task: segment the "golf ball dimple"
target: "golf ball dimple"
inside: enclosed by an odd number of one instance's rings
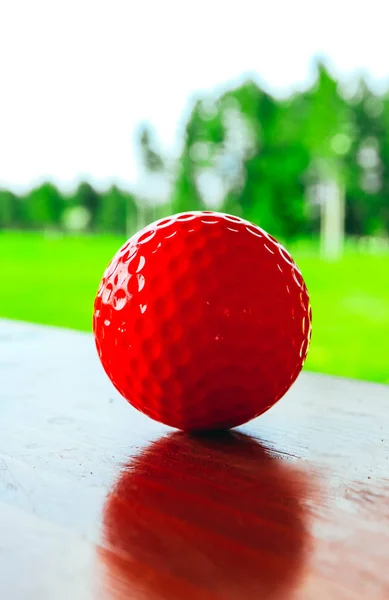
[[[105,271],[95,300],[93,324],[97,349],[102,365],[115,387],[132,405],[152,418],[168,425],[185,430],[228,428],[239,425],[265,412],[283,396],[300,373],[308,351],[312,318],[308,292],[301,273],[289,254],[274,238],[260,228],[236,216],[205,211],[178,214],[151,224],[136,234],[119,249]]]

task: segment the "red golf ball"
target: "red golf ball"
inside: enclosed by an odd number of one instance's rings
[[[205,211],[178,214],[151,224],[136,234],[120,248],[106,269],[95,300],[93,325],[97,350],[104,369],[119,392],[135,407],[155,420],[183,430],[197,430],[231,428],[248,421],[266,411],[282,397],[299,375],[307,354],[311,333],[311,311],[307,289],[300,271],[288,253],[273,237],[252,223],[228,214]]]

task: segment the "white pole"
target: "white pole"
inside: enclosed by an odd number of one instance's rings
[[[340,258],[343,252],[344,240],[345,202],[345,191],[344,186],[334,179],[321,183],[320,188],[321,222],[320,243],[321,255],[327,260],[335,260]]]

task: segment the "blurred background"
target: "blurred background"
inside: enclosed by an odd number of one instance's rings
[[[2,2],[0,12],[0,316],[90,331],[93,299],[104,268],[125,239],[148,222],[176,211],[209,208],[239,214],[266,229],[288,248],[303,272],[313,301],[313,338],[306,369],[389,384],[389,73],[387,30],[389,9],[384,2],[370,0],[368,9],[349,1],[316,3],[305,0],[265,3],[244,0],[231,4],[217,0],[192,2],[56,0]]]

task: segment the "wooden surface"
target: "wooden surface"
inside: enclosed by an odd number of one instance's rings
[[[238,430],[214,437],[185,435],[160,426],[133,410],[113,389],[98,362],[91,335],[0,320],[0,598],[5,600],[164,599],[254,599],[343,600],[350,599],[388,600],[389,594],[389,387],[304,373],[280,403],[266,414]]]

